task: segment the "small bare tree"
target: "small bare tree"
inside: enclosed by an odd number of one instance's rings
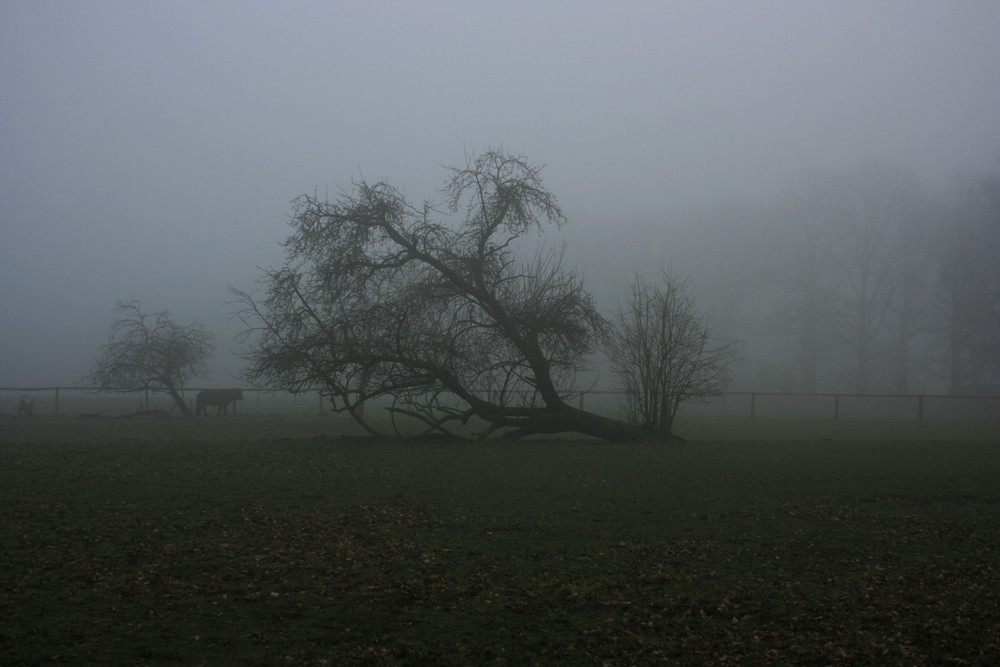
[[[187,326],[176,325],[168,312],[143,313],[139,301],[119,301],[114,310],[123,316],[113,322],[108,338],[95,360],[93,372],[82,382],[98,386],[105,391],[127,391],[146,390],[165,391],[170,395],[185,416],[194,416],[179,392],[190,378],[203,376],[206,371],[205,364],[214,349],[214,335],[197,322]]]
[[[628,306],[620,307],[617,317],[614,338],[609,350],[612,367],[619,378],[625,393],[624,405],[627,421],[664,437],[672,437],[672,426],[678,408],[682,403],[718,395],[732,382],[728,367],[735,359],[735,342],[726,342],[714,347],[704,317],[697,315],[687,279],[673,272],[663,272],[663,286],[648,285],[637,275],[631,284]]]

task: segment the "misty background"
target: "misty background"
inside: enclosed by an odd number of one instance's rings
[[[242,363],[228,285],[250,290],[263,268],[281,265],[291,200],[304,193],[336,194],[356,177],[396,184],[414,201],[434,199],[447,174],[439,165],[464,163],[466,154],[501,146],[545,166],[544,183],[557,196],[570,222],[561,234],[588,288],[609,313],[636,270],[653,277],[664,267],[691,275],[698,302],[715,330],[747,341],[737,387],[796,389],[799,370],[786,365],[787,340],[760,321],[780,311],[780,282],[763,276],[789,253],[779,214],[812,182],[835,189],[851,179],[889,178],[932,226],[966,179],[997,171],[1000,149],[1000,3],[986,2],[553,2],[71,2],[6,0],[0,11],[0,386],[68,385],[85,376],[111,325],[115,300],[139,299],[146,311],[169,310],[180,325],[198,320],[218,335],[218,349],[202,386],[237,385]],[[926,368],[914,389],[948,386],[939,369]],[[827,372],[818,389],[849,382]],[[872,378],[871,391],[892,384]]]

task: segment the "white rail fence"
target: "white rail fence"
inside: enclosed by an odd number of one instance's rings
[[[923,420],[948,419],[1000,420],[1000,396],[957,396],[933,394],[914,395],[829,393],[803,394],[767,392],[729,392],[704,402],[693,402],[680,407],[684,414],[698,417],[841,419],[884,419]],[[90,387],[53,386],[49,387],[0,387],[0,415],[17,416],[20,396],[27,393],[32,397],[35,416],[121,415],[158,408],[168,411],[174,407],[172,399],[163,392],[140,390],[129,392],[99,392]],[[236,405],[239,414],[306,414],[329,413],[330,405],[318,392],[312,391],[294,395],[286,392],[255,388],[243,388],[245,399]],[[622,393],[614,391],[589,391],[574,399],[580,407],[611,416],[619,415]],[[181,393],[193,411],[196,393],[206,388],[187,388]],[[369,402],[369,409],[380,407],[380,401]]]

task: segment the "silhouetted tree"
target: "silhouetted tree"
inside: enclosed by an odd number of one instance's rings
[[[913,390],[914,370],[929,367],[931,355],[914,349],[914,342],[923,336],[931,336],[933,330],[932,305],[934,236],[933,221],[938,209],[922,189],[905,198],[899,223],[895,229],[894,248],[892,264],[892,298],[887,326],[893,350],[892,359],[895,393],[903,394]]]
[[[830,175],[809,170],[790,183],[775,207],[775,224],[769,236],[772,250],[770,268],[773,305],[766,309],[767,327],[774,335],[791,337],[793,341],[787,353],[797,368],[798,390],[804,393],[817,392],[820,363],[827,351],[831,337],[829,332],[838,278],[833,269],[832,241],[834,233],[833,218],[835,203],[835,191]]]
[[[698,316],[687,280],[672,272],[664,272],[662,286],[649,285],[636,276],[631,284],[628,304],[619,308],[614,336],[609,352],[613,368],[620,380],[625,394],[625,410],[629,421],[663,436],[670,436],[678,407],[685,402],[704,399],[722,394],[732,380],[728,368],[735,359],[735,342],[714,344],[703,316]]]
[[[185,416],[194,416],[179,392],[188,380],[205,375],[205,365],[214,349],[214,335],[197,322],[184,327],[176,324],[168,312],[144,313],[138,301],[119,301],[114,310],[123,316],[113,322],[108,338],[94,362],[94,371],[81,382],[99,386],[102,390],[128,392],[147,389],[167,392]]]
[[[1000,175],[993,172],[966,185],[939,239],[940,285],[942,289],[948,346],[949,383],[951,392],[960,392],[963,385],[995,380],[1000,374]]]
[[[385,183],[358,182],[332,202],[306,195],[296,201],[285,265],[262,278],[263,298],[235,289],[250,346],[248,377],[253,383],[295,392],[316,388],[337,402],[371,433],[377,430],[357,405],[377,397],[391,397],[390,413],[419,419],[429,432],[454,433],[453,427],[476,417],[486,422],[482,437],[496,432],[516,437],[538,433],[577,432],[612,440],[627,440],[650,435],[626,423],[584,411],[570,405],[577,374],[606,337],[606,326],[577,275],[564,264],[561,250],[541,250],[529,255],[523,237],[566,220],[554,196],[542,186],[541,168],[501,150],[491,150],[447,171],[444,211],[430,203],[414,206],[395,188]],[[461,216],[454,225],[440,220],[448,214]]]
[[[775,333],[794,336],[793,354],[799,370],[798,390],[808,394],[818,390],[818,372],[825,368],[831,378],[863,394],[879,386],[905,392],[910,384],[909,368],[914,365],[910,342],[930,329],[928,310],[931,271],[929,261],[933,240],[929,228],[929,205],[916,176],[904,168],[868,162],[842,172],[807,172],[794,181],[776,206],[772,267],[775,307],[765,311]]]
[[[904,262],[917,260],[911,236],[921,230],[908,227],[919,221],[916,217],[920,193],[919,182],[909,170],[868,161],[833,179],[833,254],[835,272],[841,277],[840,288],[835,300],[835,317],[843,333],[852,368],[850,376],[855,392],[866,393],[870,391],[875,373],[880,370],[889,376],[890,364],[881,369],[875,369],[875,359],[893,360],[894,354],[878,354],[895,348],[896,363],[905,365],[905,341],[913,334],[911,312],[914,307],[912,290],[915,286],[912,266],[906,267]],[[901,319],[890,322],[895,305],[900,306]],[[895,346],[889,329],[894,323],[897,328]],[[904,250],[912,254],[905,258]]]

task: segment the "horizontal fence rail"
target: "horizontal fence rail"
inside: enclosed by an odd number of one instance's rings
[[[34,414],[59,416],[69,414],[80,416],[97,416],[163,409],[168,412],[175,407],[173,399],[165,391],[150,389],[102,389],[98,387],[78,386],[49,386],[45,387],[0,387],[0,415],[16,414],[21,395],[28,394],[34,400]],[[236,411],[242,412],[249,407],[254,412],[310,413],[325,412],[324,400],[318,392],[312,390],[295,396],[289,392],[257,388],[242,388],[245,400],[237,401]],[[179,391],[188,406],[194,412],[197,392],[216,389],[238,389],[234,387],[189,387]],[[209,406],[209,414],[213,414],[217,407]]]
[[[686,414],[696,414],[700,416],[724,415],[734,417],[781,417],[827,419],[901,419],[922,421],[926,419],[965,419],[1000,420],[1000,396],[933,394],[888,394],[759,392],[743,391],[739,392],[726,392],[708,399],[684,404],[680,409]],[[580,408],[597,402],[590,397],[603,398],[603,402],[620,403],[624,393],[617,391],[592,391],[580,395]]]
[[[905,420],[952,419],[1000,420],[1000,396],[920,394],[794,393],[791,392],[728,392],[706,400],[686,403],[680,408],[685,414],[709,417],[840,419],[901,419]],[[173,401],[165,392],[153,390],[101,390],[95,387],[65,386],[0,387],[0,416],[16,416],[21,395],[28,394],[33,399],[35,415],[68,415],[89,416],[123,414],[160,409],[167,411],[174,407]],[[298,394],[262,388],[243,388],[245,399],[237,403],[236,411],[260,414],[329,412],[330,404],[315,389]],[[581,408],[616,417],[621,410],[623,392],[594,390],[579,394],[574,400]],[[180,392],[193,411],[196,394],[211,387],[190,387]],[[378,408],[380,401],[369,401],[371,407]]]

